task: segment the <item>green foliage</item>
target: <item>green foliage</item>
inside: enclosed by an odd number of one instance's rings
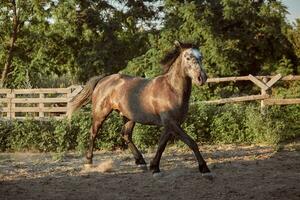
[[[215,114],[214,118],[212,120],[210,127],[212,140],[216,142],[227,143],[238,143],[246,141],[246,139],[243,133],[243,124],[244,126],[243,118],[243,114],[245,113],[240,105],[225,105],[218,109],[218,110]]]
[[[286,106],[278,106],[268,107],[264,114],[261,114],[259,107],[255,104],[245,105],[247,104],[226,105],[222,106],[212,105],[198,104],[192,105],[186,121],[182,126],[187,133],[198,142],[205,143],[239,143],[256,144],[261,143],[276,144],[282,141],[300,137],[299,129],[300,129],[300,105]],[[59,159],[67,150],[75,150],[81,154],[85,153],[87,147],[91,123],[90,106],[75,114],[71,122],[64,120],[36,121],[31,119],[27,119],[23,121],[0,121],[0,151],[24,151],[26,150],[48,152],[56,152]],[[95,144],[95,149],[109,149],[124,148],[125,144],[121,137],[120,133],[123,123],[121,117],[116,113],[112,113],[104,124],[101,132],[99,132]],[[137,124],[133,133],[133,139],[136,145],[143,150],[158,144],[158,140],[163,129],[155,126],[148,126]]]
[[[290,27],[292,28],[288,29],[288,33],[287,33],[289,41],[292,43],[294,51],[298,58],[300,57],[300,19],[296,19],[296,24],[295,22],[294,27]]]
[[[12,67],[7,86],[13,88],[50,87],[66,86],[75,83],[82,83],[96,74],[112,74],[124,69],[124,73],[148,77],[153,77],[160,73],[159,60],[167,51],[171,49],[175,40],[197,43],[204,55],[204,60],[209,76],[218,76],[271,73],[278,72],[283,74],[292,73],[299,73],[299,19],[293,27],[285,21],[286,7],[279,1],[253,1],[249,0],[185,1],[158,0],[152,1],[97,1],[82,1],[78,0],[66,1],[55,1],[51,0],[37,1],[24,1],[16,0],[19,18],[18,34],[13,52]],[[10,1],[2,1],[0,5],[0,70],[4,66],[8,53],[13,28],[12,15],[12,5]]]
[[[284,76],[285,75],[293,74],[293,64],[291,62],[291,60],[290,60],[285,57],[283,57],[279,62],[279,66],[277,67],[276,72],[278,74],[280,74]]]
[[[160,72],[158,61],[164,54],[167,51],[171,49],[175,40],[197,43],[204,55],[204,63],[210,76],[225,76],[270,73],[275,71],[280,68],[278,71],[286,73],[290,72],[297,73],[297,65],[298,59],[292,49],[292,44],[288,39],[286,33],[289,27],[285,21],[286,7],[281,3],[277,1],[261,1],[257,3],[249,0],[238,1],[234,0],[202,1],[175,1],[165,0],[163,11],[165,15],[164,26],[160,31],[159,35],[151,34],[149,40],[151,47],[145,54],[132,60],[127,67],[127,71],[139,72],[138,75],[145,74],[151,74]],[[284,59],[288,60],[288,70],[283,70]]]
[[[67,83],[77,83],[84,82],[94,74],[115,73],[124,68],[128,61],[146,52],[148,39],[148,34],[153,28],[150,21],[156,17],[156,13],[153,6],[142,1],[83,1],[79,0],[63,1],[43,0],[45,1],[26,1],[16,0],[16,4],[18,12],[18,24],[17,39],[13,51],[12,67],[7,87],[16,88],[27,88],[28,84],[32,87],[40,87],[52,77],[59,77],[65,75],[72,77]],[[12,3],[9,1],[0,2],[0,69],[1,71],[7,57],[13,28],[12,17]]]
[[[259,106],[255,104],[245,105],[247,104],[239,104],[219,106],[213,105],[199,105],[191,107],[189,116],[183,126],[188,134],[198,142],[219,143],[245,143],[254,144],[261,143],[276,144],[279,142],[298,137],[300,136],[299,129],[300,120],[299,116],[300,108],[298,105],[292,106],[284,106],[282,107],[278,106],[268,107],[265,114],[261,114]]]
[[[0,121],[0,151],[4,151],[8,149],[10,149],[10,145],[9,138],[8,138],[12,130],[12,123],[11,125],[10,121]]]
[[[284,119],[280,118],[282,119],[273,118],[272,115],[273,114],[272,110],[268,110],[264,115],[260,114],[259,110],[253,107],[249,107],[246,111],[245,122],[246,120],[245,127],[245,133],[249,138],[249,142],[258,143],[263,143],[276,144],[281,140],[280,136],[286,134],[283,134],[285,130],[285,126]]]
[[[83,1],[79,0],[63,1],[44,0],[40,1],[26,1],[16,0],[19,18],[18,36],[13,51],[12,68],[9,74],[7,86],[13,88],[52,87],[63,87],[84,82],[92,76],[119,72],[149,78],[155,77],[162,72],[158,61],[172,48],[175,40],[196,43],[204,55],[204,63],[209,76],[224,76],[256,74],[300,74],[300,20],[292,26],[285,21],[286,7],[279,1],[226,0],[204,1],[181,1],[175,0],[135,1],[129,0],[117,1]],[[219,143],[244,142],[248,143],[263,142],[276,143],[282,140],[299,136],[299,106],[270,107],[264,116],[255,106],[237,105],[218,106],[197,104],[203,100],[222,98],[244,93],[257,93],[257,88],[236,83],[234,84],[208,84],[200,88],[193,88],[191,101],[196,103],[192,105],[187,119],[183,126],[187,133],[199,142]],[[86,149],[91,123],[90,107],[88,106],[73,117],[72,122],[52,120],[45,122],[38,122],[31,119],[10,122],[0,121],[0,150],[30,150],[63,152],[74,148],[82,154]],[[117,113],[113,113],[104,124],[95,144],[96,149],[112,149],[126,146],[119,135],[123,122]],[[12,2],[5,0],[0,2],[0,70],[1,72],[8,55],[12,32]],[[156,144],[162,129],[150,126],[136,125],[133,137],[138,146],[143,149]],[[278,83],[272,94],[277,97],[292,97],[299,98],[300,90],[299,81],[287,83]]]
[[[104,122],[102,130],[98,133],[99,135],[97,138],[96,145],[95,143],[96,148],[103,149],[114,149],[118,147],[122,147],[124,146],[124,142],[122,138],[121,137],[121,130],[123,125],[123,121],[121,117],[116,112],[112,112],[114,113],[111,113],[107,120]]]
[[[144,150],[147,148],[152,147],[158,144],[158,141],[162,131],[162,128],[156,127],[158,126],[153,126],[137,124],[134,129],[133,134],[133,140],[136,145],[140,148]]]

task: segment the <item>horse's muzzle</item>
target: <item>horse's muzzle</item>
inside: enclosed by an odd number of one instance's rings
[[[205,72],[201,71],[200,74],[203,84],[202,82],[203,85],[207,80],[207,76]]]

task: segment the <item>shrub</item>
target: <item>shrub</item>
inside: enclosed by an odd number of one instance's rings
[[[275,144],[279,142],[295,138],[300,136],[300,105],[284,106],[269,106],[264,114],[260,114],[260,107],[256,104],[240,104],[214,105],[198,104],[196,105],[191,105],[189,114],[185,122],[182,126],[187,133],[198,142],[205,143],[247,143],[251,144],[264,143],[268,143]],[[46,152],[57,152],[61,154],[68,150],[75,150],[82,154],[86,151],[90,133],[91,119],[90,107],[86,107],[74,115],[70,123],[65,119],[61,120],[37,121],[32,119],[8,121],[0,121],[0,150],[3,151],[7,150],[16,151],[32,150]],[[120,133],[123,125],[123,120],[117,113],[113,112],[105,122],[95,142],[95,149],[107,149],[124,148],[125,145]],[[142,149],[157,145],[162,129],[155,126],[150,126],[137,124],[133,132],[133,139],[137,146]]]
[[[12,125],[10,121],[1,121],[0,119],[0,151],[5,151],[6,149],[10,149],[10,143],[8,139],[9,136],[12,131]]]
[[[123,121],[119,114],[115,112],[113,112],[103,124],[103,128],[99,131],[97,139],[95,145],[96,148],[101,149],[114,149],[120,147],[124,147],[124,142],[121,136],[121,130],[123,125]]]
[[[198,103],[200,104],[194,104],[190,106],[189,112],[186,120],[184,124],[183,123],[183,128],[186,132],[188,134],[194,139],[199,142],[209,142],[211,139],[210,128],[210,124],[214,117],[215,113],[218,108],[218,106],[214,105],[210,105],[202,103]]]
[[[265,114],[261,114],[259,109],[256,107],[252,106],[247,108],[245,114],[245,133],[248,137],[248,142],[251,143],[263,143],[274,144],[278,143],[281,139],[280,140],[280,135],[284,134],[283,131],[285,126],[284,123],[283,119],[278,119],[272,118],[272,111],[269,107]]]
[[[133,140],[137,147],[143,150],[144,150],[147,148],[158,144],[158,141],[162,131],[162,128],[156,126],[144,125],[140,124],[136,124],[136,125],[133,131]]]
[[[210,129],[211,137],[211,141],[215,143],[239,143],[243,142],[247,139],[246,138],[243,131],[243,127],[244,121],[243,117],[244,111],[244,106],[239,104],[235,104],[231,105],[226,105],[218,107],[218,108],[215,112],[215,114],[211,122]]]

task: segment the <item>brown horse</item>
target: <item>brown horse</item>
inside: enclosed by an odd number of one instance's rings
[[[122,136],[134,155],[136,165],[147,165],[142,155],[132,141],[132,133],[135,123],[163,126],[164,130],[160,138],[158,148],[155,156],[150,164],[150,168],[155,174],[160,172],[159,165],[160,159],[170,137],[174,136],[180,139],[192,149],[198,161],[200,173],[206,176],[211,176],[210,171],[198,149],[196,142],[188,135],[183,130],[180,125],[182,124],[188,111],[189,100],[191,92],[192,83],[199,85],[204,84],[207,78],[206,74],[202,67],[202,57],[200,52],[192,45],[175,42],[175,49],[166,55],[161,62],[164,68],[164,73],[150,80],[145,78],[135,77],[119,74],[115,74],[103,77],[95,77],[88,81],[81,93],[74,97],[70,105],[67,115],[71,117],[71,113],[92,100],[92,110],[93,120],[90,133],[89,146],[86,157],[88,164],[92,164],[94,140],[102,124],[107,117],[113,110],[117,110],[124,118],[124,125],[121,132]]]

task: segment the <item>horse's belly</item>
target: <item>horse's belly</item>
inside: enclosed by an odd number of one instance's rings
[[[148,113],[136,112],[130,112],[128,113],[124,112],[120,112],[121,115],[124,116],[130,120],[139,123],[149,125],[156,125],[161,126],[162,124],[160,116]]]

